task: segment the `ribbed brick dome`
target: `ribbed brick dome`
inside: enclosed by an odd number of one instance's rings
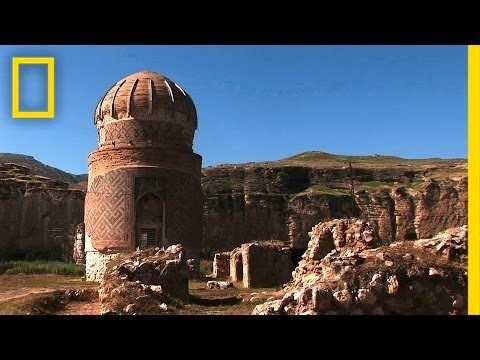
[[[99,102],[95,110],[94,121],[98,129],[100,147],[110,147],[124,144],[133,145],[171,145],[177,147],[192,148],[193,136],[194,131],[197,127],[197,116],[195,106],[191,98],[179,85],[160,74],[150,71],[142,71],[129,76],[119,81],[109,89],[105,95]]]

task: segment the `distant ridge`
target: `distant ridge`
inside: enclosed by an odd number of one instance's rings
[[[74,175],[56,168],[46,165],[31,156],[19,154],[9,153],[0,153],[0,163],[13,163],[24,166],[30,169],[33,174],[44,176],[54,180],[70,183],[78,183],[87,180],[87,174]]]
[[[451,167],[453,172],[457,167],[466,167],[460,171],[466,172],[467,159],[461,158],[453,158],[445,159],[439,158],[409,159],[401,158],[396,156],[375,154],[359,156],[355,155],[344,155],[332,154],[320,151],[307,151],[289,157],[278,160],[230,164],[219,164],[206,167],[211,168],[229,166],[241,166],[254,167],[271,166],[275,167],[282,166],[299,166],[328,168],[331,167],[344,167],[350,160],[354,167],[372,168],[393,166],[391,167],[403,166],[417,168],[427,166]],[[29,168],[33,174],[44,176],[51,179],[70,183],[72,184],[85,183],[88,178],[88,174],[72,174],[42,163],[31,156],[11,153],[0,153],[0,163],[15,163]]]

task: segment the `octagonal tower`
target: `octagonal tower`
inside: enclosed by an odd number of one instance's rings
[[[85,209],[85,244],[87,280],[99,281],[106,262],[116,253],[151,247],[165,247],[178,243],[184,246],[188,258],[198,259],[201,247],[202,219],[201,157],[192,150],[193,139],[197,124],[196,110],[192,99],[178,84],[159,74],[149,71],[141,71],[119,81],[111,87],[97,105],[94,116],[94,122],[97,128],[99,148],[88,156],[89,173]]]

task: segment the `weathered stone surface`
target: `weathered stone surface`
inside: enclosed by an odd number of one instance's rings
[[[221,289],[234,288],[234,287],[233,283],[226,281],[208,281],[207,284],[206,288],[209,289]]]
[[[85,228],[84,223],[82,223],[77,225],[75,232],[74,242],[73,249],[73,261],[77,264],[85,264],[86,261],[85,256]]]
[[[225,252],[223,253],[219,253],[215,254],[213,264],[213,271],[212,276],[213,278],[217,278],[226,279],[230,277],[230,252]]]
[[[174,245],[164,250],[150,249],[127,254],[115,254],[115,258],[106,265],[106,270],[100,284],[99,293],[101,304],[101,313],[106,314],[161,314],[174,312],[173,308],[167,305],[178,300],[188,301],[189,295],[188,289],[189,269],[186,261],[184,249],[179,245]]]
[[[358,290],[357,294],[357,298],[360,303],[366,305],[374,305],[376,302],[376,298],[375,294],[372,290],[363,288],[362,288]]]
[[[243,268],[243,284],[245,288],[266,287],[271,287],[283,284],[290,280],[293,267],[291,257],[291,253],[290,248],[277,245],[262,243],[250,243],[241,245]]]
[[[293,280],[284,287],[285,294],[280,303],[276,300],[259,305],[254,310],[254,314],[431,314],[467,314],[467,227],[452,228],[430,239],[398,242],[376,248],[368,248],[367,243],[378,243],[376,238],[367,241],[359,227],[368,225],[365,222],[353,220],[335,220],[315,226],[323,234],[343,226],[343,235],[332,235],[337,245],[342,244],[321,259],[316,258],[319,251],[311,248],[323,246],[319,241],[310,241],[309,246],[294,273]],[[320,232],[311,231],[312,238]]]
[[[330,219],[357,216],[367,220],[380,246],[401,240],[413,240],[432,236],[448,228],[464,225],[467,219],[467,186],[466,161],[433,161],[431,166],[416,163],[400,165],[393,159],[374,166],[356,164],[354,170],[355,186],[361,188],[352,200],[348,194],[348,170],[328,163],[322,166],[293,165],[289,163],[271,163],[215,166],[202,169],[202,187],[205,198],[204,211],[204,250],[209,253],[218,250],[229,250],[251,241],[278,239],[297,248],[306,248],[309,240],[308,232],[317,223]],[[446,173],[453,172],[455,176],[434,181],[424,177],[436,171]],[[377,189],[361,185],[365,182],[377,182],[386,185]],[[372,237],[368,234],[362,234],[367,241]],[[331,163],[338,161],[332,158]]]
[[[27,167],[9,163],[0,163],[0,259],[17,259],[21,258],[32,259],[43,258],[69,261],[73,261],[73,249],[76,233],[76,226],[83,222],[84,199],[85,195],[83,191],[70,188],[68,183],[37,175]]]
[[[192,259],[187,259],[187,264],[189,268],[189,275],[190,279],[194,279],[199,277],[200,276],[199,265],[197,259],[196,259],[190,258]]]
[[[304,255],[313,260],[320,260],[332,250],[346,247],[356,252],[375,246],[377,241],[369,223],[363,220],[349,219],[336,219],[326,223],[322,223],[315,225],[309,233],[310,239],[308,246],[309,252]]]
[[[235,282],[242,281],[243,279],[243,266],[242,253],[241,248],[235,248],[230,254],[230,277],[231,281]]]

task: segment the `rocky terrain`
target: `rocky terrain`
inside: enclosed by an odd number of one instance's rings
[[[467,226],[449,229],[431,238],[412,241],[395,242],[387,246],[375,247],[381,243],[368,223],[362,220],[336,220],[316,225],[311,232],[307,250],[293,274],[293,280],[285,286],[283,298],[257,305],[252,314],[300,314],[309,315],[324,314],[328,315],[343,314],[359,315],[364,314],[376,315],[385,314],[467,314]]]
[[[188,282],[190,270],[183,248],[179,245],[173,245],[164,250],[150,249],[117,256],[107,264],[106,272],[100,284],[99,293],[102,314],[124,314],[137,315],[174,313],[175,306],[179,301],[188,302],[189,298]]]
[[[428,237],[448,228],[465,224],[467,217],[467,163],[465,159],[431,159],[411,160],[388,156],[345,156],[328,154],[320,152],[308,152],[275,162],[253,163],[237,165],[222,165],[204,168],[202,172],[202,186],[205,198],[204,213],[204,251],[230,250],[243,243],[258,240],[281,240],[297,248],[306,248],[308,241],[308,231],[320,221],[353,216],[369,220],[378,242],[386,245],[397,240],[412,240]]]
[[[53,167],[47,165],[37,160],[31,156],[18,154],[8,153],[0,153],[0,163],[14,163],[25,167],[29,169],[31,173],[37,175],[49,178],[49,179],[73,184],[82,182],[87,180],[87,174],[74,175]]]
[[[52,168],[46,167],[27,156],[31,168],[16,163],[2,162],[11,158],[10,154],[1,154],[0,158],[0,259],[24,258],[29,259],[43,258],[68,260],[72,259],[73,245],[76,226],[83,222],[84,202],[84,192],[72,186],[73,184],[59,180],[65,177],[71,180],[67,175],[63,176]],[[52,178],[40,174],[50,174]]]

